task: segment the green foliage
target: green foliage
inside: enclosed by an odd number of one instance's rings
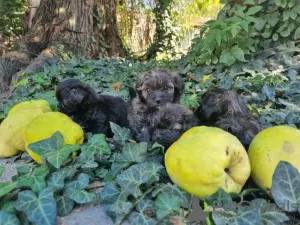
[[[7,197],[0,200],[1,205],[10,205],[11,209],[8,213],[8,207],[3,207],[0,216],[0,220],[12,223],[21,220],[17,212],[24,212],[28,221],[37,224],[55,224],[57,214],[63,216],[67,215],[73,210],[75,203],[82,204],[101,200],[107,213],[113,218],[116,225],[128,217],[133,224],[154,224],[158,221],[179,213],[183,204],[188,205],[186,201],[187,194],[178,189],[178,187],[168,184],[169,180],[164,171],[164,166],[162,165],[163,153],[160,145],[147,143],[132,143],[129,138],[128,131],[111,122],[116,139],[107,141],[103,134],[92,135],[87,142],[81,145],[62,145],[64,142],[63,137],[58,131],[47,139],[31,144],[31,149],[42,156],[44,164],[40,165],[29,163],[18,169],[18,175],[14,177],[12,182],[1,183],[7,187],[2,193]],[[100,193],[90,192],[89,187],[94,181],[108,181]],[[68,160],[65,156],[66,152],[57,157],[57,152],[73,147],[72,151],[68,151]],[[81,149],[75,158],[69,154],[77,149]],[[84,167],[87,163],[101,165],[100,167]],[[117,163],[122,164],[116,172],[115,168]],[[123,142],[119,143],[119,135],[123,137]],[[98,175],[101,171],[104,175],[101,179]],[[50,160],[53,153],[55,160]],[[18,194],[15,199],[12,193]],[[87,155],[93,155],[89,159]],[[110,175],[114,173],[114,178]]]
[[[184,221],[190,205],[190,195],[171,183],[162,162],[164,148],[157,144],[137,143],[133,141],[129,130],[110,123],[115,136],[109,141],[102,135],[88,135],[88,141],[80,146],[63,147],[59,132],[46,140],[32,144],[33,150],[41,154],[45,163],[39,166],[31,162],[18,168],[18,175],[10,182],[0,183],[0,195],[4,197],[0,200],[1,210],[7,212],[0,215],[0,222],[31,221],[35,219],[35,213],[25,209],[36,207],[38,212],[42,212],[45,206],[43,202],[35,203],[43,197],[41,194],[45,189],[52,208],[56,204],[56,215],[64,216],[69,214],[77,204],[101,201],[108,215],[118,224],[127,219],[132,224],[170,224],[169,217],[178,216]],[[105,59],[94,61],[84,60],[65,61],[55,66],[46,68],[44,72],[36,74],[23,74],[11,98],[5,101],[0,107],[2,117],[6,116],[8,111],[12,105],[21,101],[40,98],[48,101],[53,109],[56,109],[55,89],[57,82],[70,77],[78,78],[94,87],[98,92],[120,96],[128,100],[127,86],[132,86],[138,73],[157,66],[179,70],[185,83],[185,92],[181,100],[183,104],[193,110],[200,104],[198,100],[202,93],[211,87],[222,87],[234,90],[243,95],[253,113],[259,117],[259,122],[265,127],[282,124],[299,127],[300,71],[300,50],[294,42],[287,42],[277,47],[265,50],[257,53],[254,59],[246,62],[236,62],[229,67],[222,63],[214,65],[193,65],[184,59],[177,62],[158,62],[154,61],[144,62],[127,60]],[[215,224],[242,224],[279,224],[290,219],[290,215],[272,207],[270,211],[263,210],[270,205],[270,199],[259,191],[245,188],[239,196],[229,195],[220,189],[215,195],[209,196],[205,203],[209,211],[216,201],[225,211],[210,212],[209,220]],[[277,184],[273,189],[277,207],[288,199],[297,203],[297,195],[293,198],[285,192],[285,186],[290,185],[290,194],[297,190],[292,181],[296,182],[299,176],[281,165],[277,169],[274,178]],[[21,193],[25,189],[30,191],[32,206],[23,207],[24,213],[20,214],[15,205],[19,198],[14,193]],[[91,192],[91,186],[98,181],[105,181],[105,188],[101,191]],[[249,207],[241,207],[237,210],[241,198],[246,199],[251,198],[252,202]],[[239,49],[229,50],[230,55],[236,58],[242,57]],[[282,180],[282,174],[292,174],[291,179]],[[53,218],[45,214],[43,220],[51,222]],[[76,157],[69,156],[73,150],[78,152]]]
[[[22,32],[23,13],[27,7],[27,1],[17,0],[5,1],[7,0],[0,0],[0,35],[4,37],[20,36]]]
[[[38,195],[38,197],[36,194],[29,190],[22,191],[18,193],[18,198],[16,202],[16,208],[17,210],[25,212],[26,215],[29,221],[34,223],[38,225],[55,225],[56,223],[56,204],[53,196],[53,192],[52,191],[48,189],[43,189]]]
[[[189,57],[189,63],[213,65],[220,63],[230,66],[236,62],[246,62],[256,57],[255,53],[270,48],[276,47],[288,41],[297,41],[300,36],[300,31],[299,27],[300,19],[300,7],[295,1],[291,1],[287,4],[288,1],[278,1],[274,0],[268,1],[258,1],[257,5],[255,1],[244,1],[243,4],[237,2],[224,0],[222,3],[226,4],[219,14],[218,19],[209,21],[200,29],[200,36],[195,39]]]
[[[127,101],[129,96],[128,91],[128,87],[134,85],[136,75],[150,69],[158,66],[172,69],[172,64],[167,61],[148,61],[150,62],[116,59],[112,60],[105,58],[100,60],[84,60],[82,59],[63,61],[60,64],[45,68],[43,72],[32,74],[28,74],[22,73],[19,80],[13,84],[15,88],[12,98],[3,100],[3,104],[0,105],[0,118],[5,118],[10,108],[15,104],[22,101],[33,99],[43,99],[49,102],[52,109],[56,111],[57,103],[55,96],[55,89],[57,84],[63,80],[69,78],[77,78],[90,85],[99,93],[122,96]]]
[[[156,58],[167,58],[169,59],[177,56],[179,50],[177,44],[179,39],[177,34],[179,30],[175,25],[173,21],[172,10],[172,0],[159,0],[155,9],[153,10],[155,15],[156,21],[156,28],[154,36],[154,40],[153,42],[145,54],[145,59]]]
[[[293,212],[297,211],[300,213],[299,205],[300,201],[300,191],[299,193],[300,176],[299,171],[291,164],[289,162],[281,161],[277,166],[274,172],[272,180],[272,187],[271,191],[274,196],[274,199],[277,205],[278,205],[283,209],[288,212]]]

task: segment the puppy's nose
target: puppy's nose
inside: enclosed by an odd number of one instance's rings
[[[155,101],[157,104],[161,103],[161,99],[159,98],[157,99],[155,99]]]
[[[162,138],[160,134],[157,134],[156,136],[157,140],[160,140]]]

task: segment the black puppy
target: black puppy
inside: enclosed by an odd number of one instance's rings
[[[238,94],[233,91],[221,88],[216,88],[206,91],[202,96],[199,108],[194,113],[201,122],[201,125],[212,126],[218,127],[236,136],[244,146],[246,150],[253,139],[262,129],[262,128],[250,111],[245,103]]]
[[[110,126],[109,122],[113,122],[117,124],[122,127],[128,127],[127,115],[126,114],[127,109],[127,105],[125,101],[120,97],[111,96],[107,95],[99,95],[89,86],[77,79],[68,79],[58,84],[56,91],[56,97],[59,102],[58,106],[58,110],[72,118],[73,121],[77,123],[82,127],[85,132],[90,132],[94,134],[104,133],[108,138],[113,136]]]
[[[194,116],[193,112],[181,105],[168,103],[158,108],[158,110],[152,115],[151,122],[151,141],[159,143],[167,148],[171,146],[175,141],[177,141],[182,134],[189,129],[199,124],[199,120]]]

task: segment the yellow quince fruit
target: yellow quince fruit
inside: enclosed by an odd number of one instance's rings
[[[203,126],[199,126],[191,128],[187,131],[175,142],[170,146],[165,155],[165,162],[166,168],[171,180],[181,188],[191,194],[199,197],[200,199],[205,200],[206,196],[214,194],[219,188],[223,188],[228,193],[239,193],[247,180],[250,176],[251,168],[249,159],[246,150],[237,138],[229,133],[219,128]]]
[[[251,176],[256,184],[262,189],[269,193],[272,186],[272,178],[275,170],[277,166],[280,161],[286,161],[290,163],[300,171],[300,130],[289,126],[280,125],[271,127],[265,129],[256,135],[249,146],[248,153],[251,165]]]
[[[44,109],[40,108],[36,108],[32,109],[25,109],[16,111],[5,118],[0,125],[0,157],[5,158],[13,156],[17,154],[21,151],[25,151],[25,143],[22,136],[22,131],[32,119],[44,113]]]
[[[44,112],[48,112],[52,111],[48,102],[44,100],[32,100],[28,101],[25,101],[17,104],[12,107],[8,113],[8,116],[20,110],[29,109],[40,109]]]
[[[50,138],[55,132],[59,131],[64,138],[64,144],[82,144],[84,140],[84,131],[77,123],[73,122],[71,118],[64,114],[59,112],[47,112],[35,118],[27,125],[23,131],[23,137],[25,142],[25,146],[28,153],[36,162],[41,164],[42,160],[40,156],[29,149],[28,145],[33,143],[39,141]]]

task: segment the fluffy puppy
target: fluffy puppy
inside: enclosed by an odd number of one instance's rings
[[[120,97],[111,96],[107,95],[99,95],[89,86],[77,79],[68,79],[58,84],[56,91],[56,97],[58,101],[58,111],[62,112],[72,118],[73,121],[77,123],[82,127],[85,132],[90,132],[94,134],[104,133],[108,138],[113,136],[111,131],[109,122],[113,122],[117,124],[122,127],[128,127],[128,123],[126,115],[127,105],[125,101]]]
[[[262,129],[261,125],[251,116],[247,116],[239,114],[235,114],[231,115],[228,115],[224,117],[220,117],[215,123],[214,126],[218,127],[236,136],[247,150],[249,146],[254,137],[259,133]]]
[[[218,127],[232,134],[237,137],[247,150],[249,145],[253,139],[262,129],[262,128],[250,111],[245,103],[238,94],[233,91],[225,89],[220,88],[216,88],[206,91],[202,96],[202,100],[199,107],[194,113],[201,122],[201,125],[212,126]]]
[[[158,107],[167,103],[175,103],[179,102],[184,89],[184,84],[181,78],[177,75],[173,75],[165,69],[155,68],[141,75],[137,78],[135,90],[136,91],[136,95],[132,100],[130,105],[128,109],[128,119],[130,128],[131,128],[134,139],[140,142],[145,141],[150,141],[151,137],[149,127],[150,129],[150,119],[152,114],[156,109]]]
[[[233,91],[221,88],[215,88],[207,91],[202,95],[200,105],[195,112],[195,114],[203,124],[209,125],[215,122],[219,117],[224,116],[228,114],[234,114],[238,113],[244,115],[251,115],[251,113],[243,101],[240,96]]]
[[[194,116],[193,112],[181,105],[168,103],[160,107],[153,115],[151,119],[151,141],[159,143],[167,148],[171,146],[184,132],[193,127],[199,125],[199,120]]]

